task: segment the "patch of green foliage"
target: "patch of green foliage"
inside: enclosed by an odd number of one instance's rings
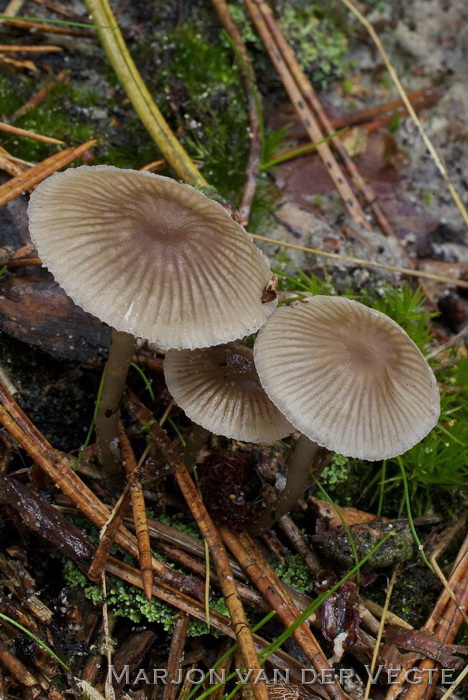
[[[298,591],[310,594],[314,588],[314,578],[312,573],[302,558],[299,554],[295,554],[288,557],[283,564],[277,560],[270,562],[273,569],[283,583],[292,586]]]
[[[222,37],[210,41],[203,36],[201,28],[195,23],[189,22],[169,32],[164,32],[164,37],[155,36],[156,43],[164,41],[169,58],[156,77],[153,93],[162,95],[161,108],[170,121],[173,129],[180,134],[180,140],[192,158],[202,160],[204,164],[202,171],[209,183],[219,191],[221,195],[238,203],[239,185],[244,180],[248,141],[248,120],[241,80],[232,49]]]
[[[401,456],[406,476],[413,515],[422,516],[430,511],[452,516],[466,507],[466,485],[468,481],[467,447],[468,443],[468,359],[456,357],[453,352],[451,361],[441,366],[437,357],[431,362],[441,389],[441,415],[437,426],[420,442]],[[330,492],[340,504],[351,503],[365,509],[377,506],[379,514],[405,516],[402,474],[397,459],[379,464],[335,455],[323,475]],[[369,289],[357,295],[350,291],[342,296],[355,299],[386,314],[400,325],[423,353],[431,341],[430,322],[435,314],[425,308],[422,290],[407,284],[398,287],[388,285],[378,289]],[[324,280],[301,272],[293,277],[283,277],[280,287],[302,297],[308,294],[337,294],[329,277]]]
[[[43,84],[38,84],[31,78],[6,72],[0,75],[0,95],[1,113],[6,120],[14,126],[56,138],[64,141],[64,145],[51,145],[4,133],[1,140],[4,146],[12,155],[30,162],[38,162],[67,147],[72,147],[94,138],[99,140],[93,150],[94,157],[93,164],[110,163],[118,167],[131,168],[138,168],[155,158],[155,147],[137,116],[127,119],[124,126],[112,128],[108,125],[106,99],[94,90],[84,87],[77,82],[57,83],[47,95],[45,100],[22,116],[15,119],[14,112],[32,96]],[[77,160],[71,167],[82,164]]]

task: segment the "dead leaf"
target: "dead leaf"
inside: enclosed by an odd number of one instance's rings
[[[342,523],[336,511],[339,511],[348,526],[366,522],[370,522],[376,518],[376,516],[350,507],[344,508],[337,506],[333,507],[331,503],[312,497],[308,500],[313,506],[318,516],[326,526],[330,530],[336,529],[342,527]]]
[[[403,649],[421,654],[436,661],[446,668],[461,669],[464,665],[462,660],[451,653],[455,650],[459,653],[468,654],[468,647],[454,646],[449,644],[445,644],[438,639],[433,633],[426,630],[408,630],[396,625],[390,625],[385,628],[386,641],[397,647]]]
[[[357,126],[343,136],[342,137],[342,144],[350,157],[354,157],[360,155],[366,151],[368,143],[368,138],[369,136],[367,131],[364,127]]]

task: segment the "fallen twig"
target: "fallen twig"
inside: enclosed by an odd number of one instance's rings
[[[87,29],[81,28],[74,26],[58,26],[55,24],[48,24],[36,21],[17,19],[2,19],[2,23],[6,25],[34,33],[50,33],[60,35],[77,36],[90,38],[95,37],[95,32],[93,28]]]
[[[40,142],[52,144],[60,144],[65,143],[62,141],[55,138],[42,135],[37,133],[22,129],[6,123],[0,121],[0,130],[20,137],[25,137]]]
[[[271,33],[261,9],[264,3],[251,0],[245,0],[246,5],[265,46],[272,62],[276,69],[293,104],[307,131],[312,142],[318,142],[323,141],[323,135],[317,122],[310,108],[306,103],[296,82],[284,58],[281,54],[281,48]],[[322,159],[328,172],[350,215],[355,222],[367,230],[372,229],[351,187],[345,177],[328,144],[323,142],[317,145],[317,151]]]
[[[118,500],[111,512],[108,520],[101,530],[98,545],[92,562],[87,573],[89,579],[96,582],[100,580],[104,571],[109,554],[115,540],[118,531],[125,517],[130,501],[130,485],[128,481]]]
[[[248,223],[251,208],[255,194],[260,165],[261,151],[261,125],[255,91],[256,87],[255,75],[244,43],[240,32],[232,18],[227,2],[223,0],[212,0],[216,12],[221,23],[234,44],[239,55],[236,54],[237,63],[241,74],[244,91],[246,95],[249,121],[249,139],[247,173],[242,199],[239,209],[239,222],[245,227]]]
[[[257,678],[260,668],[248,621],[245,614],[226,552],[221,539],[209,516],[190,475],[172,443],[165,432],[157,423],[153,423],[148,429],[148,433],[172,469],[178,484],[204,538],[208,543],[210,551],[218,576],[222,592],[226,602],[246,669],[253,669],[253,677]],[[125,404],[132,414],[142,425],[148,425],[153,419],[151,412],[142,405],[135,396],[127,391]],[[263,681],[251,685],[252,691],[257,700],[268,700],[268,695],[265,683]]]
[[[172,636],[167,664],[167,677],[163,692],[163,700],[175,700],[178,692],[176,679],[182,664],[190,617],[184,613],[180,613],[175,627]]]
[[[50,91],[60,82],[68,83],[70,72],[67,68],[61,71],[50,81],[26,102],[13,113],[13,116],[17,118],[22,116],[30,110],[36,107],[44,101]]]
[[[58,46],[52,45],[0,45],[0,52],[7,53],[46,53],[59,52],[63,51],[63,48]]]
[[[34,187],[50,175],[79,157],[96,143],[96,139],[86,142],[75,148],[68,148],[50,157],[4,184],[0,186],[0,206],[14,199],[25,191]]]
[[[334,129],[339,129],[346,126],[353,126],[374,121],[379,115],[391,112],[404,115],[408,114],[408,110],[405,106],[404,102],[401,98],[393,100],[381,105],[353,112],[343,117],[330,118],[330,123]],[[407,97],[415,109],[421,109],[432,105],[439,101],[442,94],[440,88],[431,87],[409,93]],[[393,115],[388,118],[392,119]]]
[[[276,575],[263,557],[252,539],[244,532],[234,534],[227,527],[223,526],[220,531],[225,542],[253,582],[260,590],[286,627],[290,626],[300,614],[281,581]],[[333,670],[308,625],[304,622],[292,635],[306,656],[321,677],[324,672],[328,677],[332,676]],[[344,700],[348,698],[336,680],[326,684],[326,690],[330,696],[336,700]]]
[[[139,560],[143,583],[144,592],[149,601],[152,597],[152,590],[153,576],[151,558],[151,548],[146,514],[146,510],[142,486],[138,471],[138,466],[130,442],[121,422],[119,422],[118,435],[122,458],[122,463],[125,469],[130,485],[130,491],[139,555]]]
[[[377,34],[372,26],[368,21],[350,0],[342,0],[343,4],[353,13],[366,29],[374,42],[397,89],[400,96],[417,127],[423,140],[443,178],[457,207],[459,210],[465,223],[468,224],[468,212],[453,184],[442,161],[429,138],[412,105],[384,48]]]

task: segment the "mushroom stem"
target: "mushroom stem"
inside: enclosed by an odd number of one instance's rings
[[[250,529],[251,533],[255,535],[270,527],[278,520],[289,512],[300,497],[307,486],[309,474],[313,473],[314,477],[318,477],[326,465],[330,457],[333,453],[321,447],[304,435],[301,435],[294,448],[289,460],[285,487],[273,504],[264,509],[257,520]]]
[[[104,381],[96,418],[96,431],[98,454],[104,471],[110,476],[115,476],[119,470],[119,455],[117,439],[117,431],[120,414],[120,402],[124,391],[128,369],[132,358],[134,345],[134,335],[112,329],[112,339],[108,359],[104,371]]]

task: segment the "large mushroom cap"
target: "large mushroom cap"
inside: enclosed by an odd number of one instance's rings
[[[221,206],[191,187],[152,173],[119,169],[109,166],[84,166],[53,175],[40,184],[32,195],[29,207],[31,236],[43,261],[70,297],[80,306],[115,328],[154,341],[167,348],[186,348],[203,347],[230,341],[258,330],[274,310],[275,302],[262,304],[262,292],[269,279],[269,264],[241,226],[234,222]]]
[[[255,362],[260,379],[270,398],[293,424],[312,440],[340,454],[371,460],[389,458],[402,453],[421,440],[436,424],[440,410],[437,384],[431,369],[418,349],[401,327],[384,314],[345,298],[315,296],[277,310],[260,332],[255,345]]]
[[[246,442],[271,442],[285,436],[294,431],[293,427],[270,400],[261,385],[254,364],[252,350],[242,346],[225,345],[205,349],[193,350],[172,350],[167,353],[164,364],[164,368],[167,386],[174,399],[191,420],[214,433]]]

